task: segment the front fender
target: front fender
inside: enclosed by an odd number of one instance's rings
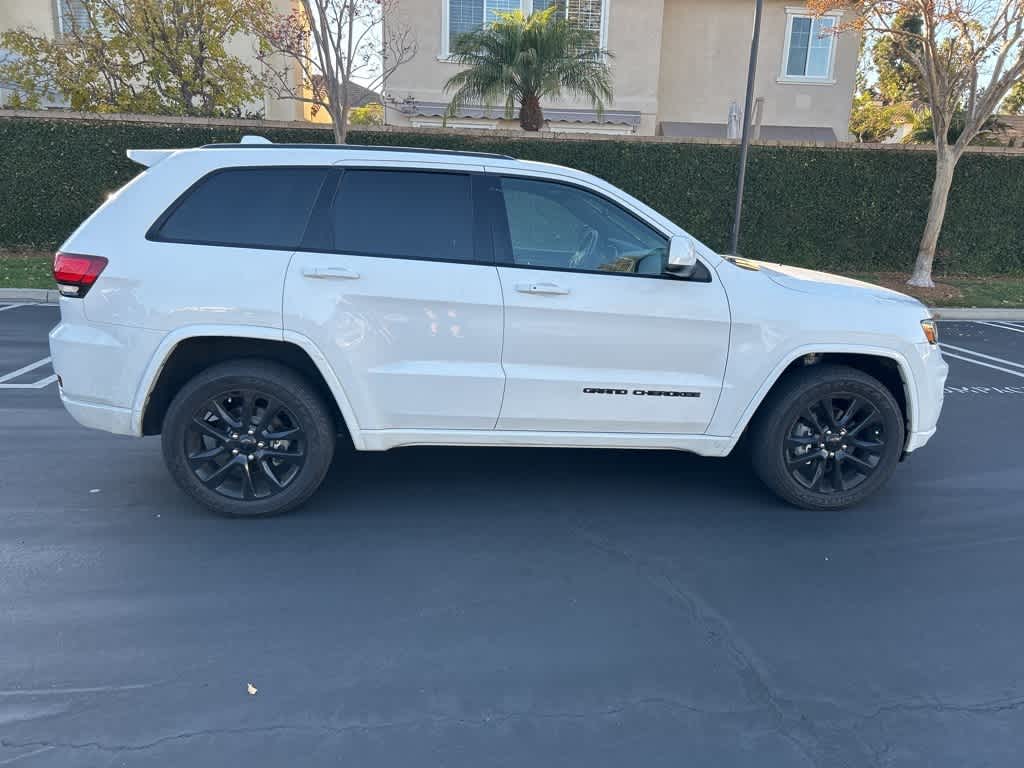
[[[755,391],[744,393],[734,390],[729,396],[730,403],[727,407],[718,409],[708,433],[714,435],[728,436],[738,440],[765,398],[791,364],[795,361],[809,354],[856,354],[888,359],[896,362],[903,384],[907,408],[908,436],[917,429],[920,396],[916,375],[908,358],[896,350],[878,346],[847,344],[809,344],[791,350],[780,358]]]

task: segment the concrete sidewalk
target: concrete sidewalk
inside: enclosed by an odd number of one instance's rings
[[[11,303],[43,303],[54,304],[58,303],[59,297],[59,292],[55,289],[34,289],[12,288],[0,288],[0,302]]]

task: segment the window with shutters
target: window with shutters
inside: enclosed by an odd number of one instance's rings
[[[526,15],[553,6],[570,21],[594,33],[602,48],[607,47],[607,7],[609,0],[442,0],[444,4],[444,21],[442,58],[447,58],[459,36],[495,21],[499,13],[520,10]]]

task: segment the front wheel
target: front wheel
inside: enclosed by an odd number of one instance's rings
[[[755,471],[765,484],[783,499],[799,507],[814,510],[842,509],[858,504],[881,487],[893,472],[903,450],[905,429],[900,407],[888,389],[876,379],[854,368],[822,364],[805,368],[790,374],[763,405],[752,427],[752,454]]]
[[[246,359],[222,363],[209,368],[184,385],[167,409],[162,432],[163,454],[170,473],[180,487],[201,504],[218,513],[233,516],[264,516],[284,513],[303,503],[320,485],[330,465],[336,441],[332,415],[312,385],[291,370],[271,361]]]

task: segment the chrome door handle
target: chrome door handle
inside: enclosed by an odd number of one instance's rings
[[[303,270],[303,276],[316,279],[357,279],[360,277],[359,273],[345,267],[308,267]]]
[[[570,293],[569,289],[565,288],[553,283],[522,283],[515,286],[518,292],[524,293],[548,295],[566,295]]]

